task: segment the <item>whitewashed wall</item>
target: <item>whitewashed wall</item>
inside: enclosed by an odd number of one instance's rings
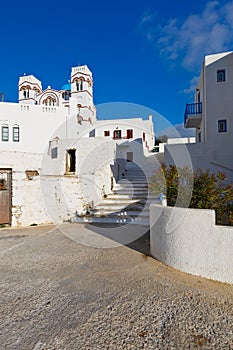
[[[151,252],[152,256],[169,266],[188,273],[223,282],[233,284],[233,227],[219,226],[215,226],[215,213],[211,210],[204,210],[169,207],[163,207],[159,205],[152,204],[150,207],[150,236]]]
[[[84,140],[79,140],[77,145],[77,170],[75,175],[65,175],[65,155],[67,146],[73,145],[72,140],[69,140],[69,144],[60,142],[62,146],[58,151],[59,159],[51,159],[47,153],[43,154],[1,151],[0,168],[8,168],[12,169],[12,226],[26,226],[34,224],[58,223],[69,220],[76,212],[80,214],[84,213],[88,205],[94,205],[102,201],[103,195],[111,192],[111,181],[114,164],[115,154],[115,143],[111,141],[92,139],[88,143]],[[34,171],[38,171],[39,176],[35,176],[29,179],[26,174],[27,170]]]
[[[222,152],[211,149],[209,144],[201,143],[195,144],[169,144],[165,145],[164,161],[166,165],[174,164],[179,167],[187,166],[194,170],[200,169],[207,170],[215,174],[220,171],[224,173],[227,177],[229,181],[233,181],[233,164],[232,155],[229,153],[232,151],[226,148],[224,153]]]
[[[57,158],[52,158],[49,150],[43,154],[42,169],[41,173],[42,177],[42,191],[44,200],[49,214],[53,221],[69,220],[76,213],[80,215],[85,213],[88,206],[93,206],[101,202],[104,195],[111,192],[111,179],[113,175],[112,171],[114,166],[116,151],[116,144],[111,140],[107,140],[103,138],[92,138],[82,139],[59,140],[52,143],[52,147],[57,146]],[[76,171],[72,174],[66,174],[66,150],[72,148],[76,150]]]
[[[36,153],[43,153],[45,148],[51,137],[58,127],[62,124],[63,126],[60,137],[65,137],[65,133],[66,131],[64,126],[66,121],[66,111],[65,107],[45,107],[37,105],[26,105],[15,103],[0,102],[0,126],[5,125],[9,125],[9,141],[3,142],[0,137],[0,150]],[[12,128],[14,125],[18,125],[20,129],[20,142],[12,142]]]
[[[113,138],[113,134],[114,130],[121,130],[122,138],[126,138],[127,133],[127,129],[133,129],[133,139],[143,139],[143,133],[145,133],[145,140],[147,143],[149,149],[152,149],[154,145],[154,135],[152,118],[150,115],[148,120],[144,120],[141,118],[120,119],[112,120],[100,120],[95,123],[96,136],[104,137],[104,130],[109,130],[110,134],[109,138]],[[118,143],[122,141],[117,140]]]
[[[47,214],[43,204],[43,200],[41,195],[40,176],[36,176],[29,179],[24,171],[29,170],[33,171],[37,170],[40,175],[40,170],[42,155],[40,154],[17,152],[13,152],[1,151],[0,164],[0,168],[12,168],[12,226],[27,226],[35,223],[38,224],[51,223],[51,221]]]

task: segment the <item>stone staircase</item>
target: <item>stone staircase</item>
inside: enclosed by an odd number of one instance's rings
[[[82,216],[77,216],[72,219],[72,222],[79,222],[94,223],[92,222],[106,223],[125,224],[130,223],[149,226],[149,207],[151,203],[158,203],[159,199],[150,193],[148,189],[148,179],[153,173],[153,169],[147,168],[147,176],[135,163],[128,163],[124,175],[120,181],[115,185],[111,194],[107,195],[100,204],[96,205],[90,212],[88,215]]]

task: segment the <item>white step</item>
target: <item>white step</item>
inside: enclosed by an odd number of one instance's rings
[[[137,218],[133,219],[126,218],[120,219],[122,218],[107,218],[89,217],[75,217],[71,219],[72,224],[73,223],[104,223],[121,224],[134,223],[132,224],[139,225],[149,227],[149,221],[145,219]]]
[[[122,224],[132,223],[149,226],[149,208],[151,203],[159,203],[158,197],[155,196],[149,192],[148,188],[149,176],[153,176],[156,168],[148,166],[147,169],[144,169],[145,173],[137,166],[133,164],[128,164],[128,171],[125,172],[125,176],[114,186],[112,193],[108,194],[106,198],[93,209],[89,215],[73,218],[71,222],[96,222]]]
[[[124,208],[123,207],[122,211],[116,211],[118,212],[113,211],[109,210],[111,211],[106,210],[102,211],[101,210],[97,211],[91,215],[93,215],[99,217],[123,217],[136,217],[140,215],[141,216],[145,218],[149,218],[149,209],[143,210],[124,210]]]
[[[122,193],[117,192],[116,193],[110,194],[107,197],[107,199],[111,200],[124,199],[134,199],[139,200],[141,199],[156,200],[159,198],[154,196],[155,195],[148,194],[148,192],[136,192],[138,193],[132,192],[120,192]]]
[[[104,205],[109,205],[110,203],[110,205],[115,203],[116,204],[124,204],[128,205],[133,204],[139,201],[141,199],[135,198],[122,198],[122,196],[119,196],[116,198],[105,199],[100,203]]]
[[[123,188],[127,187],[134,188],[147,188],[148,186],[148,184],[143,182],[137,183],[132,183],[124,181],[124,182],[120,180],[114,187],[114,189],[117,188]]]

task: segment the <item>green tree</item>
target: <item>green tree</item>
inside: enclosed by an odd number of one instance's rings
[[[216,223],[220,225],[233,225],[233,183],[227,183],[225,174],[221,172],[217,174],[212,174],[209,170],[205,171],[199,169],[193,173],[188,167],[178,168],[171,164],[168,168],[163,164],[152,178],[149,186],[152,192],[157,195],[161,193],[166,194],[167,198],[167,202],[169,206],[186,207],[204,209],[213,209],[216,213]]]

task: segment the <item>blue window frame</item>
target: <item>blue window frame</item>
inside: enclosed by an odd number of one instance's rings
[[[217,71],[217,82],[224,82],[226,80],[226,76],[225,69],[220,69],[218,70]]]
[[[218,131],[219,133],[223,133],[228,131],[227,128],[227,120],[225,119],[221,120],[218,120]]]

